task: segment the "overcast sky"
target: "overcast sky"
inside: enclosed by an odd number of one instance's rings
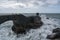
[[[60,13],[60,0],[0,0],[0,13],[37,13],[35,12],[44,13]]]

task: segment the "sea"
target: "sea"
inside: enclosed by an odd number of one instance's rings
[[[39,28],[35,29],[30,29],[30,31],[25,34],[19,34],[19,37],[17,37],[17,36],[11,29],[11,28],[13,25],[13,21],[12,20],[4,22],[5,23],[0,24],[0,40],[51,40],[46,38],[48,34],[49,35],[52,34],[52,30],[56,28],[60,28],[60,14],[55,13],[55,14],[50,13],[52,14],[40,14],[41,19],[44,24]],[[35,16],[37,14],[33,13],[26,13],[22,15],[29,16]],[[48,19],[47,20],[47,18],[48,18]]]

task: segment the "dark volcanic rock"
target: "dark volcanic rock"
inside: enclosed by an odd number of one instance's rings
[[[60,33],[54,33],[52,34],[47,36],[47,39],[59,39],[60,37]]]
[[[50,19],[48,17],[45,19]]]
[[[55,28],[57,29],[53,29],[53,33],[55,33],[60,32],[60,28]]]
[[[17,15],[10,15],[6,16],[8,15],[4,16],[0,16],[0,24],[6,21],[11,20],[13,21],[12,31],[16,33],[17,34],[21,34],[19,33],[23,34],[24,33],[25,35],[26,31],[29,31],[31,29],[35,29],[40,27],[44,24],[43,23],[41,20],[41,16],[40,18],[39,13],[36,13],[36,16],[31,16],[27,17],[21,14]]]
[[[18,34],[21,33],[25,33],[26,29],[26,25],[28,21],[27,17],[21,14],[14,17],[16,18],[13,20],[13,24],[14,24],[12,28],[13,31]]]
[[[29,28],[35,29],[38,28],[43,25],[43,21],[42,23],[41,18],[38,14],[37,12],[36,16],[32,16],[28,17],[29,21],[29,26],[28,24]]]
[[[52,34],[47,36],[47,39],[59,39],[60,37],[60,28],[55,28],[57,29],[53,29],[52,33],[53,32]]]
[[[25,29],[21,26],[19,27],[17,27],[13,26],[12,29],[12,31],[16,33],[17,34],[21,33],[20,34],[26,33]]]

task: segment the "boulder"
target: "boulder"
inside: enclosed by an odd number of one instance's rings
[[[21,14],[14,17],[16,18],[13,20],[12,32],[13,31],[17,34],[21,33],[25,33],[26,31],[25,32],[26,28],[25,28],[28,20],[27,17]]]
[[[28,28],[36,29],[37,28],[41,27],[43,25],[43,21],[42,23],[41,18],[37,12],[36,16],[32,16],[28,17],[29,20],[28,25],[29,27]]]
[[[12,31],[13,31],[17,34],[19,34],[22,33],[20,34],[24,33],[24,34],[31,29],[35,29],[41,27],[43,25],[43,21],[42,23],[41,18],[37,12],[36,16],[31,16],[27,17],[21,14],[16,16],[15,17],[13,21]]]
[[[60,28],[55,28],[57,29],[53,29],[52,33],[53,32],[52,34],[47,36],[47,39],[59,39],[60,37]]]
[[[56,28],[55,30],[54,28],[52,32],[55,33],[60,32],[60,28]]]

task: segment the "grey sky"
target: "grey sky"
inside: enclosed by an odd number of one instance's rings
[[[35,12],[44,13],[60,13],[60,0],[0,0],[0,13],[37,13]]]

